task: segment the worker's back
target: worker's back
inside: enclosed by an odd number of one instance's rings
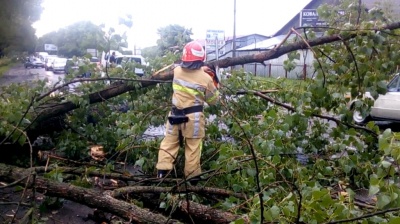
[[[217,98],[214,96],[217,94],[217,90],[213,84],[213,81],[211,77],[201,69],[192,70],[183,68],[179,66],[174,69],[173,87],[174,91],[172,101],[174,106],[181,109],[193,106],[204,105],[204,101],[210,104],[214,104]]]

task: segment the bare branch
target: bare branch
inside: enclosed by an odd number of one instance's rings
[[[120,197],[121,195],[133,193],[135,194],[148,193],[165,193],[170,192],[183,193],[192,192],[197,193],[201,193],[217,195],[228,197],[231,196],[242,199],[245,199],[245,195],[241,193],[236,193],[228,190],[216,188],[206,187],[188,186],[186,187],[182,185],[183,186],[177,187],[179,188],[171,187],[167,187],[145,186],[134,186],[124,187],[116,189],[112,192],[112,196],[115,197]]]

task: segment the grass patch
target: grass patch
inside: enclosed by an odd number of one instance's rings
[[[254,77],[252,78],[258,81],[256,82],[262,83],[268,87],[271,88],[284,88],[288,89],[293,88],[298,88],[305,89],[314,81],[312,80],[293,79],[283,78],[282,78],[262,77]]]
[[[4,57],[2,58],[0,58],[0,77],[2,77],[5,73],[6,72],[13,66],[17,63],[15,62],[10,58]]]

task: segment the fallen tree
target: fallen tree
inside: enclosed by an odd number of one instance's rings
[[[226,68],[231,66],[248,64],[249,63],[262,63],[268,60],[277,58],[283,55],[294,51],[322,45],[335,42],[349,40],[358,36],[366,35],[372,31],[375,32],[384,32],[400,28],[400,22],[396,22],[384,26],[366,30],[349,30],[346,35],[337,34],[329,36],[325,36],[306,41],[302,40],[285,45],[282,43],[271,50],[257,54],[252,55],[248,55],[232,58],[227,58],[214,62],[213,64],[221,68]],[[133,81],[141,83],[139,87],[130,82],[124,82],[109,87],[105,89],[88,95],[88,100],[90,104],[101,102],[138,88],[144,88],[155,85],[160,82],[165,81],[172,80],[173,76],[173,70],[176,64],[172,64],[153,74],[149,79],[135,80]],[[80,107],[78,104],[71,102],[64,102],[59,104],[43,105],[41,110],[37,112],[38,116],[35,120],[35,123],[30,126],[29,133],[34,133],[39,125],[41,127],[39,124],[53,117],[57,117],[75,109]],[[99,80],[85,79],[80,79],[75,81],[83,82],[86,81],[97,81]],[[43,97],[39,97],[41,100]]]
[[[225,80],[221,105],[207,108],[208,112],[217,115],[217,119],[208,123],[202,154],[202,167],[207,173],[201,187],[185,186],[185,180],[167,179],[162,182],[154,177],[159,137],[143,141],[144,128],[150,125],[162,125],[171,99],[164,92],[172,90],[166,85],[161,85],[157,88],[142,88],[153,86],[159,82],[171,82],[174,64],[158,72],[151,79],[128,80],[122,78],[97,95],[89,94],[82,101],[71,95],[53,104],[48,103],[50,92],[35,97],[31,102],[43,104],[33,109],[41,117],[32,123],[42,124],[54,118],[65,114],[67,127],[55,137],[58,144],[53,148],[62,152],[79,154],[79,157],[68,157],[77,168],[60,167],[50,173],[60,172],[66,175],[64,181],[69,181],[75,176],[96,177],[101,180],[111,178],[119,180],[115,186],[106,186],[106,182],[99,183],[100,188],[108,191],[98,191],[98,195],[110,199],[102,202],[111,204],[112,199],[121,200],[137,199],[138,205],[151,209],[151,213],[143,215],[161,214],[160,220],[175,219],[184,213],[190,223],[190,216],[204,222],[211,218],[218,219],[211,222],[228,222],[248,216],[253,223],[275,222],[306,223],[324,223],[366,219],[377,214],[374,221],[378,223],[380,218],[393,221],[398,215],[398,187],[393,186],[399,161],[391,158],[400,158],[397,151],[390,148],[393,140],[390,130],[382,134],[380,129],[371,123],[366,128],[342,123],[354,124],[351,119],[351,111],[346,106],[345,91],[360,93],[367,89],[377,93],[386,88],[384,82],[387,74],[396,68],[392,65],[400,63],[396,53],[400,42],[396,32],[372,29],[362,30],[348,30],[341,35],[332,35],[330,39],[318,39],[339,43],[323,45],[314,49],[320,64],[315,66],[316,76],[314,81],[270,80],[258,79],[240,71],[235,72],[235,78]],[[93,144],[103,145],[105,159],[94,168],[89,164],[87,149]],[[303,49],[319,42],[303,40],[287,45],[281,44],[272,51],[256,55],[263,57],[276,57],[288,46]],[[117,163],[140,165],[144,175],[139,177],[111,171]],[[357,203],[352,190],[361,188],[366,192],[379,193],[370,203]],[[85,117],[92,109],[105,110],[97,126],[86,123]],[[22,132],[19,127],[26,127],[27,123],[19,119],[23,113],[18,113],[7,128]],[[129,101],[131,108],[128,114],[118,113],[114,106],[124,101]],[[181,176],[183,157],[177,156],[174,175]],[[91,85],[82,84],[89,91],[103,87],[102,82]],[[168,211],[159,208],[160,204],[154,195],[159,195]],[[88,82],[104,81],[109,78],[76,80]],[[69,193],[83,198],[81,188]],[[30,133],[37,134],[38,126],[29,125]],[[245,55],[245,63],[260,59]],[[280,90],[270,95],[263,94],[275,87]],[[34,169],[40,179],[43,172],[41,167]],[[70,187],[66,183],[59,191]],[[370,210],[379,208],[379,213]],[[118,98],[123,92],[130,92]],[[112,211],[119,215],[124,212]],[[228,60],[238,62],[237,58]],[[16,110],[9,109],[9,114]]]

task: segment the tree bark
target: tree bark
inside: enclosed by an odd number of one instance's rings
[[[225,224],[232,222],[241,218],[241,216],[236,215],[228,212],[224,212],[220,210],[212,208],[208,206],[197,203],[196,202],[183,200],[182,202],[181,200],[179,207],[181,211],[191,216],[201,220],[205,223],[211,221],[214,223],[218,223],[220,224],[227,223]],[[244,222],[245,223],[249,223],[249,222],[248,218],[244,217],[242,218]]]

